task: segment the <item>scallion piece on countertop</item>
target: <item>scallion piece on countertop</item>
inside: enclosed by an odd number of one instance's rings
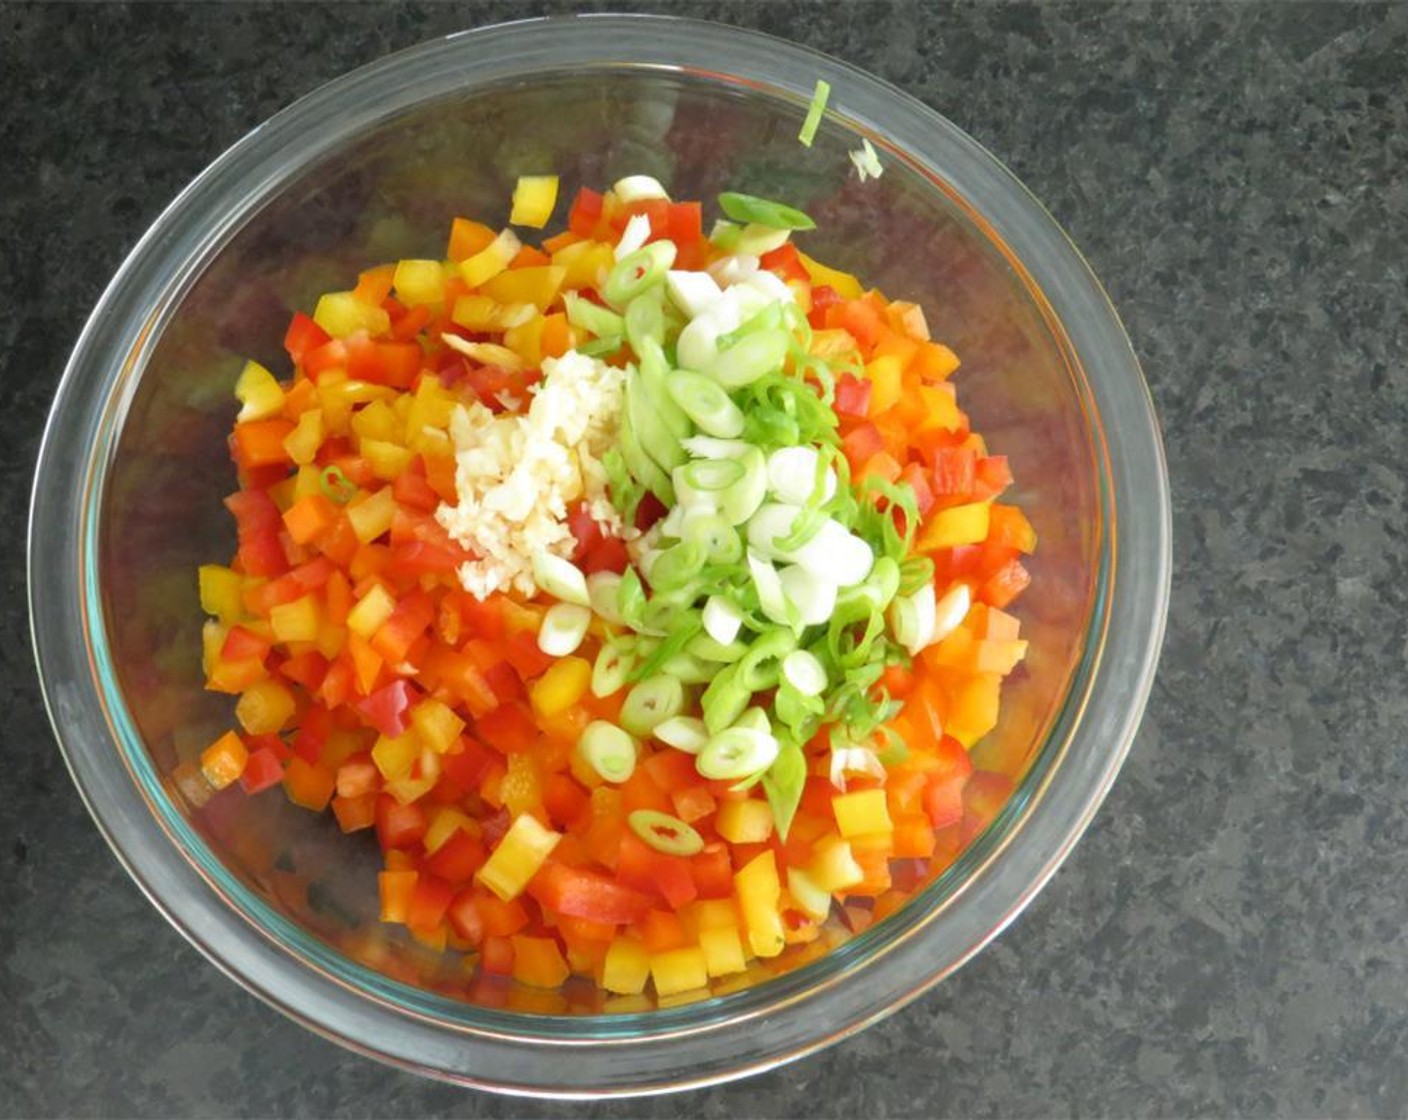
[[[798,138],[804,146],[811,147],[824,113],[831,87],[825,80],[817,79],[812,98]]]

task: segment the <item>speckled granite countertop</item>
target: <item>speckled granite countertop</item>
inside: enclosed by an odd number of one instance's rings
[[[0,5],[0,447],[0,525],[5,526],[0,652],[4,769],[0,785],[0,1115],[515,1115],[694,1116],[1402,1115],[1408,1112],[1408,691],[1404,691],[1408,595],[1404,561],[1408,319],[1408,6],[841,4],[763,2],[656,6],[758,27],[827,50],[893,81],[949,116],[1003,158],[1061,220],[1104,281],[1141,356],[1165,426],[1174,500],[1176,566],[1168,644],[1146,721],[1119,784],[1064,870],[998,944],[902,1014],[825,1054],[744,1083],[683,1097],[591,1106],[531,1106],[429,1083],[352,1056],[285,1020],[225,979],[166,925],[121,871],[83,809],[55,749],[34,679],[23,599],[22,529],[41,424],[66,353],[101,288],[148,222],[214,155],[280,106],[350,67],[431,36],[527,12],[517,4],[249,6]]]

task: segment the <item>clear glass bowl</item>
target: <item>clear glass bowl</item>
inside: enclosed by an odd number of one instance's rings
[[[115,852],[153,902],[220,968],[288,1015],[354,1049],[437,1077],[511,1092],[577,1096],[658,1091],[727,1079],[786,1061],[843,1037],[911,1000],[991,940],[1049,878],[1095,812],[1128,749],[1153,677],[1168,597],[1170,534],[1166,473],[1151,403],[1126,337],[1095,278],[1049,216],[995,159],[950,123],[899,91],[834,60],[756,33],[669,18],[604,16],[559,18],[476,30],[406,51],[335,81],[283,111],[222,156],[167,209],[126,261],[88,322],[57,394],[38,466],[30,523],[30,601],[38,662],[55,730],[80,790]],[[454,214],[501,220],[517,173],[549,169],[562,175],[564,194],[632,172],[656,174],[682,199],[736,189],[795,202],[819,219],[807,250],[898,297],[922,302],[934,333],[961,354],[960,397],[994,449],[1009,455],[1041,543],[1020,612],[1032,647],[1026,667],[1007,683],[1001,724],[974,752],[980,768],[1013,778],[1016,790],[991,826],[896,913],[853,938],[837,928],[815,947],[686,1002],[606,1001],[589,985],[542,993],[448,969],[375,921],[375,850],[277,796],[220,795],[201,808],[188,804],[168,775],[229,724],[231,702],[201,689],[196,565],[228,557],[234,535],[219,500],[235,483],[224,449],[234,377],[246,355],[282,369],[281,336],[289,314],[375,261],[433,254]],[[831,82],[831,112],[809,150],[795,136],[816,79]],[[887,167],[881,180],[859,184],[845,157],[866,137]]]

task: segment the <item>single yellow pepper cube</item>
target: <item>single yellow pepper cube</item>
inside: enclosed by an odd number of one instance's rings
[[[612,940],[604,959],[602,985],[608,992],[630,996],[642,993],[650,974],[651,954],[639,940],[619,935]]]
[[[832,833],[820,840],[814,845],[812,862],[806,870],[808,875],[818,888],[833,894],[862,882],[866,875],[855,859],[850,845],[838,835]]]
[[[740,936],[736,926],[702,929],[698,937],[699,947],[704,955],[706,968],[709,977],[717,977],[745,971],[747,964]]]
[[[858,836],[893,831],[893,824],[889,816],[884,789],[870,789],[834,796],[832,800],[832,807],[841,837],[848,839]]]
[[[988,536],[990,521],[990,505],[986,502],[974,502],[937,511],[923,527],[914,546],[916,551],[929,552],[966,545],[981,543]]]
[[[363,543],[369,543],[389,530],[397,508],[392,488],[388,486],[348,506],[346,512],[356,537]]]
[[[405,778],[410,774],[416,760],[420,757],[422,745],[414,731],[409,731],[397,737],[378,736],[371,752],[372,760],[388,783]]]
[[[845,299],[858,299],[863,293],[863,289],[856,277],[821,264],[799,251],[798,256],[814,287],[828,286]]]
[[[559,180],[557,175],[519,176],[513,193],[510,220],[511,224],[538,229],[543,228],[550,219],[556,204],[559,186]]]
[[[503,229],[486,248],[459,263],[458,267],[461,278],[471,287],[478,287],[507,269],[522,247],[518,238],[510,229]]]
[[[312,463],[325,436],[322,409],[313,408],[301,413],[294,429],[284,440],[284,446],[295,463],[301,466]]]
[[[650,971],[658,997],[668,996],[704,987],[708,982],[709,975],[705,953],[699,946],[690,946],[652,954],[650,960]]]
[[[462,830],[472,835],[479,835],[479,825],[460,810],[448,806],[437,810],[427,829],[423,838],[423,844],[427,854],[432,854],[437,851],[458,831]]]
[[[273,678],[267,678],[252,685],[244,691],[236,705],[236,718],[248,734],[267,734],[279,731],[293,715],[296,709],[296,702],[290,691]]]
[[[404,259],[398,262],[393,278],[393,287],[399,300],[408,306],[429,305],[440,303],[444,298],[445,276],[441,262],[434,260]]]
[[[224,789],[238,779],[243,772],[248,759],[248,751],[244,743],[236,733],[230,731],[225,733],[203,752],[200,759],[201,771],[208,783],[215,789]]]
[[[390,327],[389,314],[382,308],[367,304],[357,299],[351,291],[328,292],[320,297],[313,315],[314,321],[332,337],[342,339],[362,330],[373,336],[384,334]]]
[[[497,847],[475,875],[475,879],[496,894],[504,901],[511,901],[521,893],[561,838],[559,834],[548,829],[532,816],[525,813],[515,819]]]
[[[237,417],[238,423],[267,418],[278,414],[283,408],[285,400],[284,391],[269,370],[253,360],[246,362],[236,382],[235,395],[242,405]]]
[[[782,952],[785,942],[781,916],[778,905],[782,893],[773,851],[769,850],[757,856],[734,875],[735,889],[753,954],[761,958],[773,957]]]
[[[288,603],[275,605],[270,611],[270,620],[273,636],[278,642],[312,642],[317,640],[320,632],[321,614],[317,598],[310,593]]]
[[[244,611],[241,594],[243,585],[243,576],[227,567],[212,564],[201,566],[198,571],[199,594],[202,610],[209,615],[215,616],[226,625],[232,624],[242,616]]]
[[[380,583],[372,585],[364,597],[355,604],[348,613],[347,628],[361,638],[369,640],[379,627],[389,618],[395,607],[395,601],[388,591]]]
[[[428,697],[420,702],[411,712],[410,719],[425,744],[438,753],[444,754],[463,731],[466,724],[449,706],[438,700]]]
[[[774,826],[773,814],[769,803],[760,799],[750,798],[745,800],[726,800],[719,807],[716,819],[716,829],[722,838],[731,843],[764,843],[771,837]]]
[[[533,683],[530,690],[530,703],[535,713],[541,718],[551,718],[561,714],[581,700],[590,684],[593,666],[584,659],[570,656],[560,658],[550,666],[546,672]]]

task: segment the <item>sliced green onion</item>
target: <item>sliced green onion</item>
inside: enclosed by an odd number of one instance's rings
[[[826,576],[843,588],[860,583],[868,576],[874,565],[875,554],[866,542],[845,529],[839,522],[832,519],[822,525],[810,541],[795,552],[794,561],[816,574]]]
[[[736,564],[743,556],[743,545],[738,533],[730,523],[720,515],[702,511],[697,511],[684,517],[682,536],[683,541],[702,549],[706,564],[729,565]]]
[[[634,568],[628,567],[622,575],[617,592],[617,612],[624,622],[633,629],[639,629],[646,603],[646,599],[640,579]]]
[[[707,560],[704,548],[692,541],[683,541],[660,552],[651,565],[649,576],[653,588],[666,591],[680,588],[694,578]]]
[[[788,354],[788,334],[780,329],[760,330],[741,339],[719,354],[708,371],[722,386],[731,389],[750,384],[781,368]]]
[[[649,846],[665,854],[685,857],[695,854],[703,849],[704,843],[700,834],[684,821],[659,811],[647,809],[640,809],[629,813],[627,822],[632,831]]]
[[[745,321],[735,330],[719,336],[717,344],[720,351],[727,350],[743,339],[758,332],[780,328],[783,322],[782,306],[775,300],[770,300],[764,306]],[[749,291],[744,287],[735,287],[730,289],[730,293],[741,293]]]
[[[808,446],[781,447],[769,455],[767,463],[769,488],[780,501],[798,506],[819,506],[830,500],[836,490],[836,477],[816,448]]]
[[[643,214],[635,214],[628,220],[614,249],[613,258],[618,261],[643,247],[650,238],[652,228],[648,217]]]
[[[773,622],[789,626],[800,621],[795,607],[790,604],[784,595],[777,571],[769,561],[761,557],[750,548],[747,553],[748,568],[758,595],[761,611]]]
[[[737,242],[738,237],[741,232],[741,226],[723,219],[719,219],[713,224],[708,239],[713,245],[724,252],[732,252]]]
[[[709,377],[687,370],[680,370],[671,375],[666,384],[670,396],[684,413],[703,431],[711,436],[732,439],[742,434],[745,424],[745,416],[720,385]]]
[[[749,520],[747,531],[749,546],[762,557],[769,559],[790,559],[790,554],[778,547],[778,541],[792,532],[795,523],[803,511],[798,507],[781,503],[764,503]]]
[[[900,577],[898,592],[910,594],[922,586],[933,582],[935,569],[932,558],[925,555],[915,555],[907,558],[899,567]]]
[[[621,724],[632,734],[642,737],[650,735],[658,724],[681,713],[684,703],[683,687],[678,679],[661,673],[638,682],[627,694],[620,713]]]
[[[967,616],[971,607],[971,591],[966,583],[956,583],[936,602],[934,628],[931,638],[931,643],[939,641],[949,636],[963,621]]]
[[[733,601],[721,595],[716,594],[710,596],[703,609],[702,616],[703,626],[706,634],[721,646],[728,646],[735,641],[742,626],[743,613]]]
[[[627,639],[618,638],[603,645],[599,652],[594,665],[590,687],[593,695],[602,698],[613,694],[625,686],[635,662],[635,643]]]
[[[578,353],[590,357],[600,357],[616,353],[621,349],[625,341],[621,334],[599,337],[575,347]]]
[[[745,474],[745,467],[740,461],[733,459],[699,459],[689,463],[680,469],[687,486],[695,491],[712,492],[723,491],[743,479]]]
[[[737,239],[733,252],[760,257],[781,247],[790,240],[790,231],[755,223],[751,223],[744,226]]]
[[[621,414],[617,445],[626,466],[633,478],[668,506],[673,504],[674,498],[673,488],[668,475],[649,454],[635,431],[633,416],[637,410],[631,406],[632,397],[629,381],[626,395],[627,407]],[[648,427],[653,436],[658,429]]]
[[[810,148],[820,125],[830,92],[830,84],[818,78],[802,127],[797,137],[803,145]]]
[[[615,312],[594,303],[572,292],[567,292],[564,297],[567,319],[570,324],[601,338],[622,336],[626,330],[626,323],[623,317]]]
[[[551,656],[562,657],[572,654],[580,646],[586,635],[592,619],[591,608],[568,602],[558,602],[549,607],[542,620],[538,635],[538,646],[541,651]]]
[[[675,260],[676,248],[672,241],[661,240],[651,243],[621,259],[612,267],[602,287],[602,294],[608,303],[621,307],[663,280]]]
[[[578,749],[584,759],[600,777],[609,782],[620,783],[630,778],[634,771],[637,757],[637,744],[625,730],[605,721],[597,720],[588,724],[578,741]]]
[[[813,697],[819,695],[826,688],[828,677],[822,661],[812,653],[806,650],[795,650],[785,656],[782,662],[782,676],[803,696]]]
[[[640,174],[619,178],[611,189],[618,201],[624,204],[640,201],[654,200],[658,199],[668,201],[669,196],[662,184],[652,176]]]
[[[323,495],[336,504],[346,504],[357,492],[357,487],[336,464],[324,466],[319,475],[319,486]]]
[[[590,605],[585,576],[579,568],[570,561],[544,550],[533,552],[532,567],[534,579],[539,588],[563,602],[584,606]]]
[[[747,654],[748,646],[740,641],[721,643],[707,632],[696,636],[687,647],[688,652],[703,660],[721,664],[733,664]],[[708,606],[706,602],[705,610],[707,614]]]
[[[779,745],[775,737],[766,732],[746,727],[732,727],[713,736],[700,751],[696,761],[696,768],[701,775],[712,780],[725,780],[736,779],[765,770],[778,757]]]
[[[627,338],[638,354],[642,353],[642,343],[648,340],[658,346],[663,344],[665,336],[665,318],[662,306],[658,299],[652,298],[654,290],[632,300],[625,310],[625,330]]]
[[[661,722],[654,727],[653,736],[660,741],[674,748],[690,754],[697,754],[706,744],[709,738],[709,734],[703,721],[697,718],[688,716],[675,716]]]
[[[837,589],[835,583],[823,576],[819,576],[798,565],[790,565],[780,571],[778,575],[783,595],[797,610],[803,625],[819,625],[829,621],[837,602]]]
[[[684,271],[669,271],[666,277],[666,289],[673,303],[687,316],[692,319],[706,312],[722,295],[722,290],[712,276],[706,272]]]
[[[764,709],[755,706],[747,709],[735,722],[734,726],[751,729],[772,735],[772,725]]]
[[[891,625],[895,640],[913,656],[932,643],[935,631],[936,615],[936,604],[932,586],[926,585],[911,595],[896,599],[891,606]]]
[[[708,684],[717,672],[717,666],[683,650],[671,656],[660,665],[660,671],[677,679],[683,684]]]
[[[607,491],[612,504],[620,513],[627,525],[633,522],[638,505],[644,493],[644,488],[633,476],[626,464],[624,456],[619,446],[611,446],[602,457],[602,467],[607,479]]]
[[[720,512],[736,527],[750,519],[765,500],[767,488],[766,464],[762,451],[746,443],[738,459],[744,471],[743,476],[719,493]]]
[[[633,672],[633,678],[639,680],[659,673],[666,664],[685,650],[689,643],[702,629],[698,616],[692,612],[681,616],[678,607],[671,605],[668,609],[669,618],[664,627],[665,636],[649,653]]]
[[[777,757],[763,777],[762,784],[773,812],[774,822],[779,837],[785,840],[800,802],[807,776],[807,767],[804,754],[798,746],[789,744],[785,750],[781,750]]]
[[[626,416],[629,420],[629,429],[635,441],[663,474],[687,461],[687,454],[681,446],[679,433],[671,428],[665,409],[655,398],[645,380],[645,376],[637,367],[628,367],[625,392]],[[665,406],[674,411],[687,430],[688,423],[663,392]],[[623,452],[626,425],[622,425]]]
[[[731,726],[748,706],[752,693],[739,682],[736,665],[731,665],[718,673],[702,695],[700,702],[705,724],[712,736]]]
[[[622,576],[615,572],[602,570],[586,575],[586,582],[590,607],[600,617],[609,624],[617,626],[624,625],[625,621],[619,610],[619,596]]]
[[[815,222],[805,213],[788,205],[737,192],[724,192],[718,199],[720,208],[728,218],[741,223],[754,223],[778,229],[807,230],[815,229]]]

